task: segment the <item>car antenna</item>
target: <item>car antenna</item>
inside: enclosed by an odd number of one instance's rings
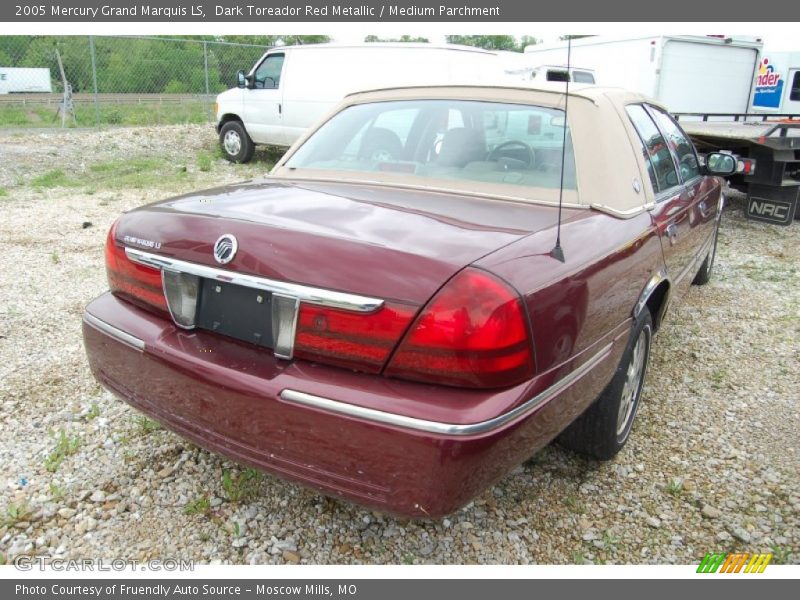
[[[571,42],[572,36],[567,36],[567,63],[564,122],[562,141],[562,151],[560,175],[557,233],[556,243],[550,253],[551,256],[564,264],[565,258],[561,244],[560,235],[562,215],[565,164],[566,148],[566,141],[568,122],[567,118],[568,113],[569,86],[571,78]]]

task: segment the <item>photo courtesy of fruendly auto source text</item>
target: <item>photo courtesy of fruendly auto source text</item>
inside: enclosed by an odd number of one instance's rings
[[[800,7],[776,1],[648,4],[629,0],[542,2],[503,0],[213,0],[12,0],[0,9],[0,597],[18,600],[265,600],[566,597],[610,594],[624,598],[794,596],[800,571]]]

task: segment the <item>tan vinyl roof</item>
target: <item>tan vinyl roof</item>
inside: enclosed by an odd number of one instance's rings
[[[564,190],[564,206],[591,207],[622,217],[634,216],[655,200],[637,135],[624,110],[626,105],[644,102],[659,105],[645,96],[617,88],[576,85],[570,85],[568,120],[574,148],[578,190]],[[367,91],[350,95],[316,127],[312,128],[293,145],[272,171],[273,176],[281,178],[337,180],[384,184],[489,196],[516,201],[557,204],[559,190],[484,182],[424,179],[397,173],[372,173],[299,169],[290,170],[282,166],[318,126],[346,107],[358,104],[386,101],[432,99],[448,99],[535,105],[563,109],[566,97],[563,83],[532,87],[478,86],[452,86],[412,87]]]

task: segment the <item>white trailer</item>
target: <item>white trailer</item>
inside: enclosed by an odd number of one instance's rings
[[[52,86],[50,72],[49,68],[26,68],[4,67],[0,67],[0,94],[19,93],[52,93]]]
[[[763,45],[758,37],[723,38],[714,36],[665,35],[659,36],[614,37],[594,36],[572,40],[570,63],[593,70],[599,85],[624,87],[657,99],[674,112],[731,113],[746,113],[751,105],[754,79]],[[562,41],[554,44],[529,46],[525,48],[525,55],[530,67],[546,64],[567,65],[567,41]]]
[[[770,114],[800,114],[800,52],[764,52],[758,66],[755,78],[755,86],[752,106],[754,112]]]
[[[497,53],[465,46],[401,43],[371,43],[358,45],[323,44],[272,48],[246,73],[239,73],[239,86],[217,96],[217,128],[225,155],[230,161],[245,162],[250,159],[255,144],[289,146],[345,96],[354,92],[378,88],[417,85],[494,83],[507,76]]]

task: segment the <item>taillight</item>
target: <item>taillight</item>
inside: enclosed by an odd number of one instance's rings
[[[117,223],[113,224],[108,234],[105,249],[106,268],[109,285],[112,292],[123,296],[138,304],[143,304],[167,312],[167,302],[162,289],[161,271],[135,263],[128,259],[123,246],[116,244],[115,237]]]
[[[299,311],[294,349],[294,356],[350,368],[365,372],[376,373],[380,371],[416,312],[416,308],[396,303],[386,303],[375,312],[366,314],[301,303]]]
[[[534,371],[532,347],[526,314],[519,294],[507,284],[484,271],[468,268],[456,275],[427,305],[401,343],[385,372],[388,376],[448,385],[490,388],[514,385],[531,377]]]

